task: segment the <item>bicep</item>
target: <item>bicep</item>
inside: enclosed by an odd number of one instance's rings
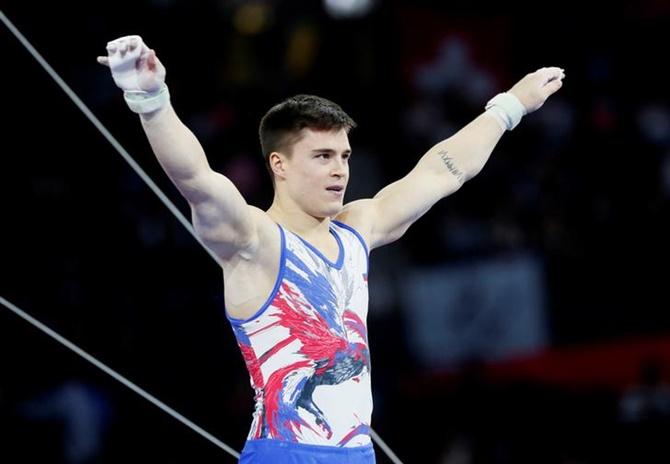
[[[456,177],[439,174],[434,174],[430,171],[415,169],[403,178],[389,185],[383,189],[373,198],[370,206],[373,210],[370,215],[375,218],[371,235],[371,248],[379,247],[397,240],[403,236],[410,226],[428,211],[437,201],[458,189],[462,185]]]
[[[193,223],[195,230],[199,237],[222,257],[233,254],[251,246],[256,234],[256,220],[251,207],[246,202],[239,191],[228,178],[212,170],[208,170],[188,181],[188,187],[191,192],[188,198],[191,209]]]

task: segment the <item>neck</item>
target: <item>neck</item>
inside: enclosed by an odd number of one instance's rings
[[[306,237],[317,235],[328,232],[330,224],[330,217],[315,217],[309,214],[293,203],[288,203],[282,200],[276,193],[271,207],[267,211],[268,215],[277,223],[285,227],[293,232]]]

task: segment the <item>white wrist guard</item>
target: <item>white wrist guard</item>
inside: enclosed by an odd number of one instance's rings
[[[487,113],[494,117],[503,130],[511,130],[515,128],[526,113],[526,109],[516,96],[510,93],[504,92],[506,93],[500,93],[493,98],[487,103],[485,108]]]
[[[133,90],[124,92],[124,99],[131,110],[136,113],[141,114],[153,112],[165,106],[169,102],[170,97],[167,85],[163,84],[159,90],[153,92],[149,92]]]

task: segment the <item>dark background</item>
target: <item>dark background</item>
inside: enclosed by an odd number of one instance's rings
[[[670,95],[666,67],[670,5],[667,1],[534,3],[523,7],[505,2],[378,1],[361,17],[333,18],[319,1],[204,1],[157,0],[92,4],[4,2],[1,8],[187,217],[187,207],[154,159],[136,117],[126,107],[107,70],[94,62],[109,40],[139,33],[165,63],[174,107],[204,145],[213,168],[231,177],[250,203],[267,209],[273,196],[256,137],[258,120],[271,105],[295,93],[315,93],[338,102],[359,124],[350,137],[354,151],[348,200],[367,197],[407,172],[427,149],[479,115],[487,100],[539,66],[565,67],[565,86],[544,107],[503,138],[483,172],[453,196],[439,203],[397,243],[372,253],[370,277],[371,299],[369,321],[375,405],[373,426],[405,463],[658,463],[670,460],[665,442],[670,425],[670,313],[668,291],[670,188]],[[223,312],[222,277],[216,265],[9,32],[1,28],[2,104],[0,294],[235,448],[241,449],[252,417],[252,394],[244,365]],[[3,308],[0,312],[0,462],[234,462],[229,456]],[[543,296],[530,310],[541,323],[521,330],[535,341],[518,350],[502,351],[489,338],[515,322],[509,315],[521,300],[509,295],[497,305],[500,326],[482,327],[467,310],[476,307],[480,283],[474,281],[458,307],[475,335],[461,357],[426,357],[416,344],[424,334],[415,326],[409,284],[429,274],[517,260],[534,263],[532,284]],[[379,463],[391,462],[378,450]]]

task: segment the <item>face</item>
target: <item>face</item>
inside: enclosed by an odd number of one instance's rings
[[[300,139],[293,145],[291,156],[278,155],[275,159],[273,167],[279,195],[286,195],[305,212],[315,217],[322,218],[335,216],[341,211],[345,192],[349,177],[349,167],[348,163],[351,153],[347,132],[343,129],[332,131],[319,131],[311,129],[302,129]]]

